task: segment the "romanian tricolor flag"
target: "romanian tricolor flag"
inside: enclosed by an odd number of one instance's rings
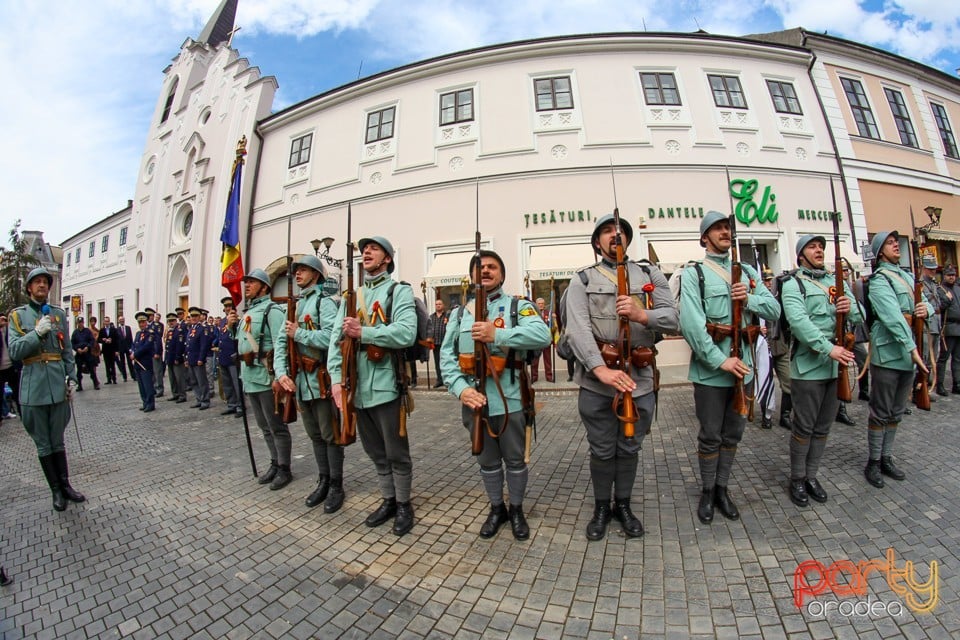
[[[235,307],[239,307],[242,297],[242,279],[244,275],[239,238],[240,216],[240,201],[243,157],[246,153],[245,147],[246,141],[245,135],[238,144],[237,155],[234,165],[230,193],[226,209],[225,219],[220,239],[222,243],[221,266],[222,275],[221,280],[222,286],[228,290],[233,300]]]

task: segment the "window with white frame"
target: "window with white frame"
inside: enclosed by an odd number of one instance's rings
[[[797,115],[802,115],[802,110],[794,88],[792,83],[767,79],[767,84],[776,112]]]
[[[118,246],[125,246],[127,241],[127,232],[128,228],[125,226],[120,229]]]
[[[649,106],[660,106],[664,105],[677,106],[682,105],[675,77],[673,73],[640,72],[640,76],[645,102]]]
[[[904,146],[919,147],[918,142],[903,95],[900,91],[885,87],[884,91],[897,127],[901,142]]]
[[[75,251],[75,256],[74,263],[79,264],[81,257],[81,247],[78,246]]]
[[[370,143],[392,138],[394,131],[395,107],[390,107],[383,109],[371,112],[367,116],[366,135],[365,139],[366,143]]]
[[[92,258],[95,254],[95,241],[90,241],[89,244],[88,257]]]
[[[873,139],[880,139],[878,128],[862,85],[858,80],[847,78],[841,78],[841,83],[851,109],[860,136]]]
[[[536,97],[536,111],[544,111],[573,109],[572,85],[569,75],[556,77],[534,79],[534,86]]]
[[[289,168],[308,163],[310,158],[310,153],[312,145],[312,133],[294,139],[291,144],[289,164]]]
[[[108,249],[108,247],[109,235],[104,235],[101,240],[101,253],[106,253]]]
[[[931,108],[936,122],[943,146],[945,155],[951,158],[960,159],[955,139],[946,110],[943,105],[935,103],[930,103]]]
[[[710,74],[708,78],[711,90],[717,107],[747,109],[747,105],[739,78],[735,76],[715,75]]]
[[[71,264],[72,252],[68,252],[67,255],[67,261],[66,266],[68,266],[68,268]]]
[[[440,94],[440,116],[439,125],[444,126],[458,123],[474,121],[474,93],[472,88]]]

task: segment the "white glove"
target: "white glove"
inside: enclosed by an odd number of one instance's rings
[[[66,400],[72,402],[77,386],[75,382],[69,379],[67,383],[66,394]]]
[[[51,331],[52,327],[51,320],[49,316],[44,316],[36,323],[35,330],[40,337],[44,337]]]

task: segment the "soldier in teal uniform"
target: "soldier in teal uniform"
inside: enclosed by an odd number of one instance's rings
[[[657,332],[677,332],[677,313],[667,280],[658,268],[630,262],[625,253],[633,239],[633,229],[626,220],[621,220],[621,234],[629,284],[630,295],[618,296],[617,271],[616,227],[614,215],[605,215],[597,221],[591,239],[592,248],[601,260],[597,264],[580,270],[571,280],[565,296],[564,315],[566,333],[575,358],[574,379],[579,386],[578,409],[590,449],[590,470],[595,502],[594,513],[586,528],[588,540],[601,540],[612,517],[617,519],[626,537],[641,537],[644,532],[642,524],[632,511],[631,504],[643,439],[652,424],[655,408],[653,352]],[[630,319],[631,350],[644,357],[646,364],[639,368],[631,364],[628,371],[607,366],[597,345],[617,343],[621,315]],[[618,393],[630,394],[637,409],[638,418],[632,439],[624,436],[624,427],[613,409],[613,401]]]
[[[744,323],[756,314],[772,323],[780,318],[779,304],[750,265],[743,262],[741,282],[731,283],[731,250],[732,238],[728,217],[716,211],[709,211],[700,223],[700,243],[706,250],[705,259],[685,268],[681,276],[680,320],[681,332],[692,350],[688,378],[694,385],[695,408],[700,426],[698,437],[698,456],[703,489],[696,515],[703,524],[712,523],[715,505],[727,519],[739,519],[739,512],[729,495],[727,488],[737,448],[747,420],[733,410],[734,388],[737,379],[742,379],[748,387],[753,381],[752,354],[747,341],[743,341],[740,359],[730,356],[732,319],[732,300],[744,301]],[[719,337],[716,342],[710,332]]]
[[[900,258],[899,235],[896,231],[877,232],[870,244],[874,255],[874,273],[870,276],[868,296],[874,319],[870,332],[870,374],[873,381],[870,395],[868,425],[868,444],[869,458],[864,473],[868,482],[879,489],[884,486],[883,474],[897,480],[905,480],[905,473],[896,466],[891,458],[896,432],[907,407],[913,385],[916,366],[927,371],[905,315],[927,318],[934,310],[928,302],[914,303],[914,277],[899,266]]]
[[[156,392],[153,377],[155,370],[153,366],[156,347],[156,328],[151,326],[151,315],[145,312],[138,312],[135,316],[139,329],[135,336],[130,355],[130,363],[138,372],[137,378],[138,388],[142,403],[140,410],[146,412],[151,412],[155,410],[155,404]]]
[[[343,335],[359,339],[355,406],[357,410],[358,433],[365,451],[375,464],[383,503],[364,520],[367,526],[376,527],[395,517],[392,532],[400,537],[410,531],[414,523],[414,512],[411,501],[412,479],[412,463],[407,435],[400,435],[400,417],[401,405],[395,360],[398,351],[410,347],[417,337],[417,321],[413,292],[410,286],[394,282],[390,276],[395,267],[393,246],[387,239],[378,236],[360,239],[358,246],[363,256],[364,284],[356,291],[358,317],[346,318],[344,304],[340,309],[332,331],[328,362],[334,400],[341,411],[342,355],[340,345]]]
[[[248,305],[241,317],[234,308],[229,311],[227,318],[227,329],[238,343],[238,352],[241,363],[241,378],[244,392],[251,404],[256,421],[262,432],[271,457],[270,468],[257,480],[261,484],[270,483],[270,490],[280,490],[292,481],[291,462],[292,441],[289,428],[275,411],[274,392],[275,379],[273,365],[275,340],[284,333],[285,311],[270,299],[271,286],[269,276],[261,269],[255,269],[243,277],[244,294]]]
[[[278,382],[287,392],[296,392],[305,431],[311,441],[318,468],[318,484],[305,500],[306,506],[312,508],[324,503],[324,513],[335,513],[341,508],[345,497],[343,485],[344,447],[334,443],[333,419],[334,415],[329,376],[327,369],[327,356],[332,328],[338,314],[338,296],[324,295],[323,286],[326,276],[322,263],[316,256],[306,255],[290,265],[302,294],[297,304],[296,322],[286,321],[283,333],[277,336],[275,344],[275,369]],[[297,359],[296,381],[290,377],[288,361],[292,357]],[[288,337],[295,342],[296,353],[288,354]]]
[[[484,428],[483,448],[478,457],[482,482],[491,503],[489,515],[480,530],[480,537],[492,538],[504,523],[510,521],[514,539],[528,540],[530,530],[523,511],[523,502],[529,474],[525,458],[525,422],[521,398],[521,369],[527,352],[539,352],[551,344],[551,332],[529,300],[510,297],[501,289],[505,276],[505,266],[499,255],[492,251],[481,251],[479,258],[481,283],[487,297],[487,318],[476,322],[473,313],[473,303],[469,301],[449,316],[440,358],[441,372],[451,394],[460,399],[463,423],[469,432],[473,422],[473,411],[487,406],[490,429],[500,436],[494,437]],[[474,370],[460,364],[460,354],[474,355],[476,341],[486,344],[493,358],[503,358],[506,364],[499,376],[499,388],[493,375],[488,375],[483,393],[477,390]],[[509,510],[504,503],[504,466],[509,500]],[[470,261],[469,271],[476,278],[477,256]]]
[[[83,502],[86,498],[70,486],[64,435],[71,413],[70,405],[78,382],[71,344],[65,336],[68,326],[64,310],[46,303],[53,278],[44,267],[33,269],[28,275],[25,287],[31,301],[10,313],[9,347],[11,359],[22,361],[19,402],[21,409],[21,419],[25,429],[35,442],[40,464],[52,493],[53,508],[58,511],[66,510],[66,501]]]
[[[810,498],[820,503],[827,502],[827,494],[818,481],[817,474],[830,429],[838,410],[838,362],[855,368],[855,354],[835,342],[836,315],[849,313],[848,317],[852,323],[860,322],[863,316],[850,290],[841,299],[835,299],[835,274],[826,273],[824,259],[825,237],[816,235],[803,235],[796,245],[798,269],[795,276],[782,282],[781,295],[784,315],[790,325],[793,344],[790,374],[794,400],[794,412],[790,445],[790,500],[799,507],[808,506]]]

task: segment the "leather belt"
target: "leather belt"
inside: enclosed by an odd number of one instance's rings
[[[42,353],[39,355],[23,359],[23,364],[30,365],[40,362],[48,362],[61,361],[62,359],[60,354],[48,353]]]

